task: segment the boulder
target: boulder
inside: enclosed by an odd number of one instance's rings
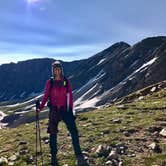
[[[8,164],[8,159],[4,157],[0,157],[0,165],[7,164]]]
[[[153,143],[149,145],[150,150],[151,149],[156,153],[161,153],[162,151],[159,145],[154,142]]]
[[[116,123],[121,123],[122,121],[122,120],[118,118],[119,119],[115,119],[111,122]]]
[[[166,137],[166,128],[165,128],[161,130],[159,134],[162,136]]]
[[[110,160],[114,159],[118,159],[118,155],[116,151],[114,150],[112,150],[109,155],[108,158]]]
[[[104,164],[107,166],[112,166],[113,162],[109,160]]]
[[[27,165],[28,164],[32,164],[34,160],[32,156],[29,156],[26,160]]]
[[[27,141],[23,141],[25,140],[21,141],[20,141],[18,145],[18,146],[22,145],[26,145],[27,143]]]
[[[13,161],[17,160],[18,156],[14,155],[13,155],[9,157],[9,161]]]
[[[97,153],[97,155],[101,157],[104,156],[108,156],[108,155],[110,151],[111,150],[109,146],[101,145],[100,144],[97,148],[97,149],[95,153]]]
[[[28,153],[29,152],[27,148],[23,148],[25,149],[21,149],[19,152],[20,155],[24,155]]]
[[[10,166],[14,165],[14,163],[15,162],[11,161],[7,164]]]
[[[154,126],[152,126],[146,129],[146,130],[151,133],[153,133],[157,131],[158,132],[160,132],[162,129],[162,127],[158,126],[160,127]]]

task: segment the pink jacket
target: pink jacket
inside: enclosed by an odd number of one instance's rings
[[[61,86],[61,80],[56,80],[56,86],[53,86],[51,90],[51,102],[53,106],[57,106],[58,108],[62,106],[66,106],[67,101],[66,100],[67,88],[65,86]],[[46,82],[44,95],[41,102],[40,107],[40,112],[44,107],[49,98],[50,88],[49,90],[50,86],[50,80],[47,80]],[[73,98],[71,84],[69,80],[68,79],[68,84],[69,100],[70,98],[69,102],[69,106],[72,110],[73,106]]]

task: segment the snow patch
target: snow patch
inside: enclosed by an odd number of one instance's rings
[[[6,92],[5,92],[1,94],[0,97],[0,98],[4,98],[2,97],[4,96]]]
[[[83,97],[89,93],[91,91],[97,86],[97,84],[95,85],[85,93],[74,102],[74,105],[77,105],[75,106],[79,105],[84,102]]]
[[[149,91],[153,92],[158,88],[154,87]]]
[[[5,116],[7,116],[4,112],[0,111],[0,121],[2,121]]]
[[[32,104],[27,106],[26,105],[25,110],[30,109],[32,109],[35,105],[36,104]]]
[[[21,98],[27,93],[25,91],[20,94],[20,98]]]
[[[138,62],[140,60],[137,60],[133,62],[129,67],[130,68],[134,67]]]
[[[20,111],[13,113],[16,114],[24,114],[30,112],[29,110],[24,110],[26,111]]]
[[[3,108],[8,108],[9,107],[10,108],[20,106],[25,105],[29,103],[33,102],[43,96],[43,94],[37,96],[36,97],[25,102],[13,104],[5,106],[1,106],[0,108],[2,109]]]
[[[67,78],[70,79],[74,77],[74,75],[72,75]]]
[[[157,57],[155,57],[149,61],[148,62],[143,64],[143,65],[133,72],[127,77],[123,80],[117,85],[115,86],[122,85],[127,82],[124,82],[129,79],[131,80],[132,78],[131,77],[135,74],[142,71],[146,70],[149,65],[151,65],[156,61]]]
[[[99,65],[107,58],[104,58],[100,60],[97,65]]]
[[[140,71],[140,70],[150,65],[151,65],[156,61],[157,57],[155,57],[149,61],[146,63],[145,63],[138,69],[133,73],[136,73]]]
[[[82,100],[84,99],[82,98],[86,95],[95,88],[97,88],[95,87],[99,84],[96,84],[84,94],[74,102],[74,108],[76,109],[80,109],[92,107],[95,107],[96,103],[100,100],[99,97],[95,97],[91,99]]]
[[[76,92],[79,92],[85,88],[86,87],[93,83],[101,78],[106,74],[103,69],[96,75],[96,76],[91,79]]]
[[[39,95],[39,93],[32,92],[29,96],[33,97]]]
[[[100,99],[96,97],[94,98],[93,98],[89,100],[89,99],[84,101],[84,102],[77,107],[75,108],[78,109],[82,109],[91,107],[95,107],[96,104]]]
[[[119,90],[123,84],[124,85],[127,81],[128,80],[130,79],[131,81],[133,77],[136,73],[141,72],[146,69],[147,69],[148,66],[151,65],[156,61],[157,57],[155,57],[149,61],[148,62],[143,64],[143,65],[133,72],[123,80],[120,82],[115,86],[107,91],[108,92],[103,93],[102,97],[104,94],[104,96],[108,94],[109,93],[115,92]]]
[[[1,121],[5,118],[3,117],[7,116],[4,112],[0,111],[0,129],[2,129],[5,125],[6,127],[7,123],[1,123]]]
[[[10,97],[10,100],[13,100],[16,95],[14,95]]]

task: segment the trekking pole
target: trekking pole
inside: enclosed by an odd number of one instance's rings
[[[38,149],[37,151],[38,147],[37,149],[38,141],[38,126],[37,119],[38,121],[38,117],[37,113],[38,115],[37,109],[36,107],[36,166],[38,166],[38,161],[37,156],[38,154],[37,153]]]
[[[40,150],[39,154],[41,155],[42,165],[43,166],[43,154],[41,140],[40,127],[39,118],[38,120],[38,125],[39,139]]]
[[[38,99],[36,102],[36,166],[38,166],[39,162],[38,161],[38,154],[41,155],[42,162],[42,166],[43,166],[43,157],[42,150],[41,137],[40,130],[39,115],[38,110],[40,103]],[[39,154],[38,151],[38,140],[39,142],[39,147],[40,145],[39,150]]]

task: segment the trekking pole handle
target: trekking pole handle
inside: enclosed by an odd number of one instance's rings
[[[35,101],[36,107],[36,112],[38,115],[38,110],[40,106],[40,101],[38,100]]]

